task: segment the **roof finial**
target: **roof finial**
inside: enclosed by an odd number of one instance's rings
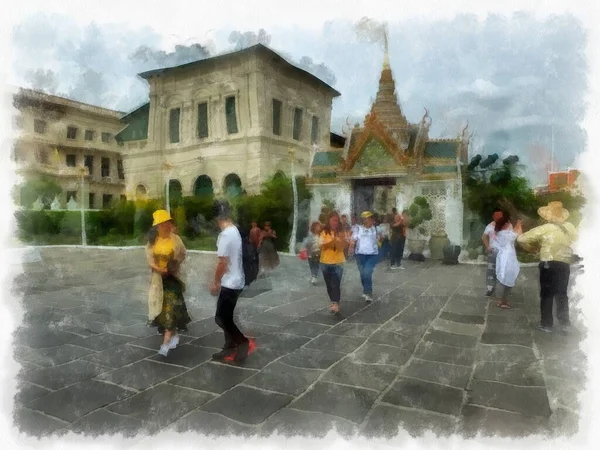
[[[390,69],[390,65],[388,47],[388,32],[387,23],[384,23],[383,28],[383,35],[384,51],[384,55],[383,68],[386,69]]]

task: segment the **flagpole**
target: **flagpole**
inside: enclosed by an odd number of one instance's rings
[[[85,221],[84,200],[84,183],[86,171],[87,171],[85,166],[80,167],[81,179],[81,197],[80,201],[81,221],[81,237],[83,246],[87,246],[87,241]]]

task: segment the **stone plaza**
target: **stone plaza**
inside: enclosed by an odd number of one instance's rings
[[[281,255],[281,266],[247,288],[238,304],[237,315],[242,331],[256,339],[257,349],[242,365],[216,363],[210,357],[223,345],[223,336],[214,321],[215,298],[210,296],[207,288],[217,257],[210,253],[190,253],[186,265],[187,284],[186,301],[193,321],[178,347],[165,358],[156,353],[163,338],[147,325],[146,299],[149,275],[142,249],[106,250],[90,248],[37,248],[37,257],[23,263],[23,273],[16,277],[12,287],[14,303],[20,300],[25,313],[23,323],[14,334],[14,359],[21,365],[14,411],[15,426],[25,435],[44,436],[72,432],[95,436],[119,433],[135,439],[162,431],[195,432],[213,436],[268,436],[275,432],[287,436],[322,437],[333,428],[347,440],[357,435],[381,438],[394,437],[400,428],[417,437],[429,430],[439,436],[474,437],[478,434],[511,437],[568,435],[577,431],[579,405],[577,397],[585,385],[586,357],[578,348],[585,332],[578,311],[579,294],[571,292],[573,332],[546,334],[535,329],[539,319],[537,268],[524,267],[512,296],[513,309],[503,311],[483,295],[484,267],[473,265],[445,266],[436,262],[405,262],[406,270],[391,272],[381,265],[375,272],[375,301],[368,305],[362,300],[357,268],[351,261],[345,265],[340,316],[330,315],[324,284],[310,286],[307,264],[296,257]],[[574,271],[571,290],[579,272]]]

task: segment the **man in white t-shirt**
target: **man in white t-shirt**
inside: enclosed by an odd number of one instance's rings
[[[496,221],[501,219],[504,213],[502,209],[496,208],[493,213],[492,218],[492,222],[487,225],[484,231],[482,238],[486,251],[487,259],[486,282],[486,287],[487,289],[486,296],[491,297],[495,289],[496,283],[496,261],[498,252],[496,234],[495,229],[496,225]]]
[[[215,273],[215,277],[211,287],[211,294],[218,297],[215,317],[215,321],[223,330],[225,338],[225,346],[221,351],[213,355],[213,359],[224,360],[235,354],[235,362],[244,361],[248,355],[249,341],[234,323],[234,311],[239,297],[245,285],[245,279],[243,266],[242,239],[238,229],[232,221],[229,209],[226,205],[220,205],[217,217],[217,221],[221,230],[217,242],[217,255],[219,259]]]

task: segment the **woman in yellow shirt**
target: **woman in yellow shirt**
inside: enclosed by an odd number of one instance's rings
[[[170,214],[164,210],[158,210],[153,215],[153,227],[148,236],[148,242],[146,248],[146,255],[148,263],[152,271],[151,285],[148,299],[149,315],[149,320],[157,325],[160,333],[164,334],[164,339],[158,353],[166,357],[168,352],[176,347],[179,342],[178,330],[186,328],[187,324],[191,322],[183,296],[185,286],[180,277],[180,266],[186,255],[186,249],[180,237],[174,233],[174,226]]]
[[[349,235],[340,228],[340,217],[336,211],[330,213],[328,221],[323,230],[320,236],[321,255],[320,260],[321,270],[323,274],[330,302],[330,311],[334,313],[339,313],[340,309],[341,285],[341,281],[343,274],[343,265],[345,261],[345,251],[349,246]]]

